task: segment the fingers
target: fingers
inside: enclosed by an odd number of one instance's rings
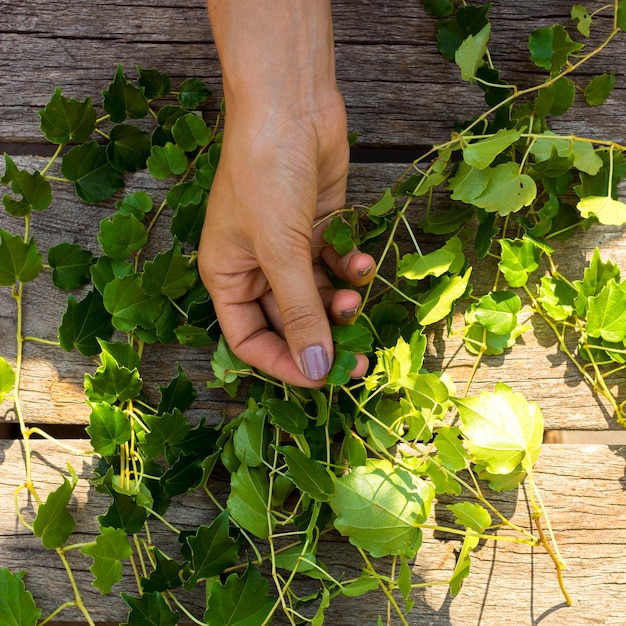
[[[328,246],[322,252],[322,257],[332,273],[341,279],[346,281],[355,286],[362,286],[368,284],[374,278],[376,270],[376,263],[373,257],[369,254],[360,252],[356,247],[350,252],[342,256],[338,254],[332,246]]]

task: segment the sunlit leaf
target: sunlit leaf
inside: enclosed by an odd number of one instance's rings
[[[95,545],[89,544],[81,548],[82,553],[93,558],[93,563],[89,568],[95,578],[92,584],[98,588],[102,594],[109,594],[113,585],[121,581],[123,570],[121,561],[130,558],[132,550],[126,533],[119,529],[104,527],[96,538]]]
[[[460,502],[446,506],[456,517],[455,522],[478,533],[482,533],[492,525],[492,519],[490,514],[484,507],[477,503],[465,502]]]
[[[472,269],[470,266],[462,277],[459,275],[451,277],[445,275],[441,277],[438,285],[429,291],[420,303],[420,307],[416,311],[416,316],[418,321],[424,326],[435,323],[445,318],[451,311],[454,304],[466,291]]]
[[[12,366],[0,355],[0,404],[8,394],[12,391],[15,380],[15,373]]]
[[[522,133],[520,130],[499,129],[494,135],[467,144],[463,149],[463,155],[464,161],[469,165],[481,169],[488,167],[498,155],[502,153],[520,138]]]
[[[607,225],[614,225],[619,226],[626,223],[626,203],[616,200],[609,196],[590,196],[579,199],[577,207],[583,218],[596,217],[600,223]]]
[[[610,342],[622,342],[626,337],[626,285],[617,283],[614,278],[607,282],[598,295],[589,298],[586,332],[592,337],[599,337]]]
[[[520,287],[526,284],[529,275],[539,267],[539,250],[535,243],[531,239],[525,238],[522,240],[516,240],[512,241],[504,239],[500,241],[502,251],[501,260],[498,265],[499,269],[504,275],[507,281],[511,287]]]

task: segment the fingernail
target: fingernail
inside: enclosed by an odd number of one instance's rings
[[[330,369],[330,360],[326,350],[321,346],[315,345],[307,348],[301,352],[300,357],[302,370],[305,376],[312,380],[319,380],[325,377],[328,373]]]
[[[359,270],[358,271],[359,276],[364,277],[369,275],[373,268],[373,265],[369,265],[369,266],[363,269]]]
[[[359,307],[356,307],[350,310],[346,310],[341,312],[341,315],[343,319],[349,320],[355,317],[359,311]]]

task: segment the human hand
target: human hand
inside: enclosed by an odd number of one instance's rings
[[[355,250],[342,257],[322,239],[329,216],[344,206],[349,153],[343,102],[337,91],[329,95],[321,109],[304,116],[264,118],[261,125],[227,116],[222,154],[209,199],[198,259],[200,273],[212,297],[222,331],[232,351],[245,362],[287,383],[302,386],[319,386],[332,366],[333,346],[329,323],[346,324],[355,318],[362,299],[356,290],[332,288],[326,269],[355,286],[365,285],[376,274],[373,257]],[[368,362],[361,354],[353,375],[364,375]]]

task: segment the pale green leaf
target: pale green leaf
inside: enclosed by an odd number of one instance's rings
[[[483,65],[484,61],[484,57],[487,51],[487,44],[489,39],[491,27],[489,22],[475,35],[469,35],[461,44],[455,53],[455,61],[461,70],[462,79],[466,81],[470,81],[474,78],[479,67]]]
[[[589,196],[580,199],[577,206],[583,218],[596,217],[600,223],[607,225],[613,225],[620,226],[626,223],[626,204],[609,196]]]
[[[522,131],[516,130],[500,129],[493,135],[468,144],[463,149],[463,157],[465,162],[471,166],[481,169],[488,167],[496,157],[507,149],[521,137]]]

